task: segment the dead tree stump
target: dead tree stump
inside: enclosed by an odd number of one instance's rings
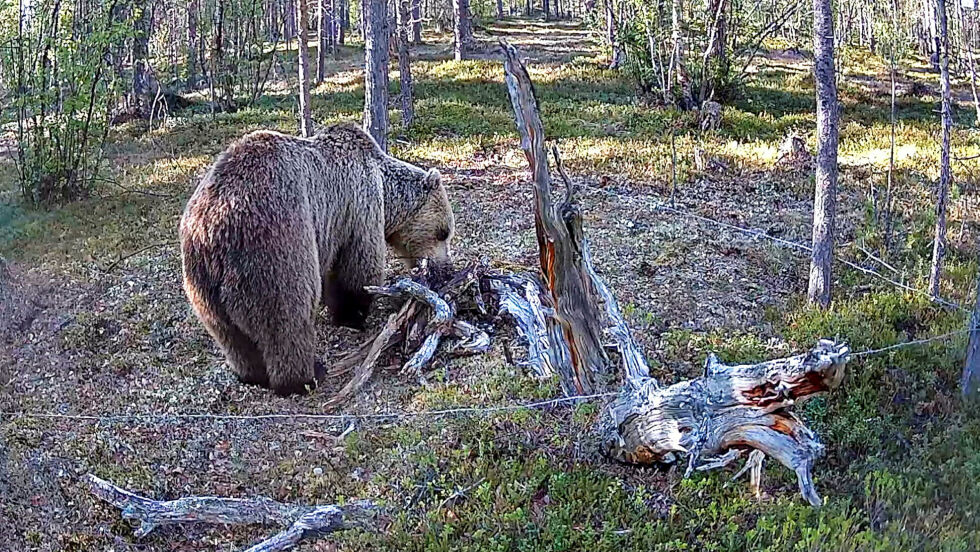
[[[617,398],[604,407],[597,425],[604,454],[625,463],[675,462],[680,454],[688,455],[687,475],[694,470],[722,467],[751,449],[747,463],[753,487],[758,489],[763,459],[767,454],[796,473],[800,489],[807,502],[816,506],[822,502],[812,484],[811,469],[823,449],[815,434],[791,411],[795,403],[839,386],[850,350],[846,345],[822,340],[807,354],[752,365],[732,366],[721,364],[714,355],[708,356],[705,376],[663,388],[653,379],[615,300],[593,268],[572,181],[564,174],[556,147],[555,161],[568,191],[562,206],[553,205],[543,129],[530,78],[515,49],[502,41],[505,58],[505,75],[523,148],[532,171],[536,222],[544,294],[555,306],[554,313],[534,313],[534,306],[514,292],[506,296],[506,308],[522,326],[521,334],[537,341],[528,349],[558,365],[565,393],[594,390],[593,374],[610,374],[609,359],[602,349],[602,336],[610,336],[618,348],[623,366],[624,384]],[[547,341],[540,331],[541,319],[562,331],[548,331]]]

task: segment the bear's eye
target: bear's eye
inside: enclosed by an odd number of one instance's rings
[[[437,241],[444,241],[448,240],[450,234],[450,230],[448,228],[444,227],[437,232],[436,237]]]

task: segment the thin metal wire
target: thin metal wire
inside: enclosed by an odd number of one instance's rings
[[[966,329],[962,330],[958,330],[932,337],[900,343],[850,354],[850,356],[854,357],[878,354],[887,351],[899,349],[906,347],[924,344],[947,339],[951,337],[970,333],[975,330]]]
[[[724,227],[756,237],[761,237],[782,245],[808,252],[812,252],[812,248],[807,245],[771,235],[758,229],[743,227],[694,213],[690,211],[672,207],[658,198],[643,195],[639,196],[626,196],[600,188],[586,186],[585,188],[603,193],[611,197],[627,200],[640,199],[653,204],[654,209],[671,213]],[[868,275],[875,277],[907,291],[924,296],[936,303],[965,312],[971,312],[957,303],[933,296],[926,291],[892,279],[876,271],[839,257],[834,257],[835,260]]]
[[[570,402],[585,401],[618,395],[618,391],[594,394],[563,397],[528,403],[485,407],[464,407],[412,412],[408,411],[376,414],[329,414],[283,413],[248,415],[212,414],[204,413],[179,413],[104,415],[88,415],[49,413],[0,412],[0,419],[53,419],[107,423],[128,421],[191,420],[239,421],[244,420],[285,420],[294,421],[301,420],[318,421],[393,420],[403,418],[435,418],[463,414],[484,414],[542,408]]]
[[[409,411],[377,414],[320,414],[292,413],[241,415],[195,413],[111,415],[86,415],[45,413],[0,412],[0,419],[53,419],[104,423],[125,422],[141,422],[179,420],[248,421],[265,420],[296,421],[304,420],[313,421],[394,420],[408,418],[434,418],[465,414],[478,415],[542,408],[572,402],[587,401],[620,395],[618,391],[593,394],[562,397],[528,403],[485,407],[463,407],[413,412]],[[879,354],[883,352],[945,340],[958,335],[967,334],[975,330],[965,329],[950,332],[932,337],[895,344],[884,347],[849,353],[850,358]]]
[[[594,394],[564,397],[528,403],[487,407],[465,407],[413,412],[401,412],[378,414],[308,414],[304,413],[284,414],[234,415],[194,413],[186,414],[85,415],[42,413],[0,412],[1,418],[36,419],[55,419],[106,423],[126,421],[185,420],[205,419],[219,421],[248,420],[282,420],[291,421],[304,420],[327,421],[376,420],[394,420],[402,418],[434,418],[462,414],[484,414],[542,408],[570,402],[586,401],[619,395],[618,391]],[[625,196],[596,187],[585,187],[591,190],[600,192],[615,198],[628,200],[643,199],[656,203],[656,209],[717,225],[804,251],[811,252],[812,248],[804,244],[776,237],[757,229],[739,226],[666,205],[662,201],[644,196]],[[916,346],[948,339],[954,336],[980,331],[980,328],[953,331],[936,336],[850,353],[850,357],[868,356],[912,346]],[[880,273],[844,259],[836,258],[839,262],[911,292],[924,295],[936,302],[966,312],[971,312],[958,304],[934,297],[924,291],[893,280]]]

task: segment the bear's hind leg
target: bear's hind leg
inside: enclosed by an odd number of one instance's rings
[[[363,330],[374,297],[365,290],[365,286],[379,285],[383,282],[385,246],[384,242],[374,244],[366,237],[354,239],[341,250],[331,272],[332,276],[327,287],[327,302],[332,312],[335,324]]]
[[[268,378],[268,387],[280,395],[297,394],[316,387],[318,377],[322,377],[324,370],[315,363],[315,331],[313,319],[316,296],[312,283],[301,278],[290,279],[283,277],[279,293],[265,294],[249,293],[250,302],[240,302],[240,308],[235,319],[247,334],[253,338],[263,358]]]
[[[192,299],[192,306],[208,331],[224,354],[227,363],[231,369],[243,383],[259,385],[264,387],[268,387],[268,378],[263,358],[254,341],[250,339],[230,320],[221,308],[216,309],[212,308],[210,303],[199,300],[193,300],[199,295],[188,292]]]
[[[269,387],[269,379],[262,355],[253,341],[236,328],[232,327],[230,332],[222,343],[222,347],[225,353],[227,362],[242,383],[264,387]]]
[[[260,341],[268,367],[269,387],[281,396],[303,393],[316,387],[318,379],[322,378],[325,370],[322,364],[316,361],[314,348],[315,332],[311,316],[307,314],[305,318],[301,316],[294,319],[288,324],[268,328],[268,332]]]

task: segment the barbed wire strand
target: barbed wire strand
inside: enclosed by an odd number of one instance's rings
[[[521,404],[480,407],[464,407],[412,412],[408,411],[389,413],[367,414],[324,414],[290,413],[242,415],[196,413],[184,414],[176,413],[117,415],[97,415],[46,413],[1,412],[2,418],[35,419],[53,419],[101,422],[140,421],[186,419],[206,419],[220,421],[249,420],[326,420],[341,421],[364,420],[393,420],[401,418],[433,418],[463,414],[486,414],[542,408],[572,402],[586,401],[618,395],[618,391],[594,394],[563,397]],[[596,191],[621,200],[644,200],[655,204],[655,209],[724,227],[755,237],[760,237],[789,247],[812,253],[812,247],[801,243],[773,236],[761,230],[729,223],[670,206],[661,199],[643,195],[626,196],[597,187],[585,186],[588,190]],[[932,301],[966,312],[971,312],[957,303],[934,297],[925,291],[894,280],[878,272],[836,256],[837,261],[861,272],[878,278],[899,288],[928,297]],[[953,331],[936,336],[850,353],[850,357],[868,356],[912,346],[923,345],[980,330],[980,328]]]
[[[698,220],[703,222],[728,228],[752,236],[767,239],[776,243],[807,252],[812,252],[812,247],[801,243],[773,236],[761,230],[748,227],[744,227],[701,215],[688,210],[678,209],[667,204],[660,198],[647,195],[635,195],[627,196],[593,186],[585,186],[586,189],[597,191],[611,197],[624,200],[641,200],[650,203],[655,210],[664,211]],[[834,260],[868,275],[872,276],[905,290],[925,297],[936,303],[965,312],[971,312],[957,303],[933,296],[926,291],[892,279],[879,272],[835,255]]]
[[[571,402],[588,401],[600,398],[615,396],[619,392],[606,392],[602,393],[561,397],[528,403],[482,407],[461,407],[413,412],[409,411],[367,414],[324,414],[302,413],[278,413],[247,415],[196,413],[123,414],[115,415],[85,415],[50,413],[30,413],[4,412],[0,413],[3,418],[46,419],[57,419],[79,421],[106,422],[166,420],[183,419],[187,420],[206,419],[221,421],[252,420],[303,420],[326,421],[379,420],[393,420],[401,418],[432,418],[445,417],[462,414],[482,414],[543,408]]]
[[[431,419],[459,415],[481,415],[544,408],[572,402],[585,402],[619,395],[619,391],[563,397],[526,403],[483,407],[477,406],[430,410],[413,412],[409,411],[369,414],[335,414],[283,413],[244,415],[198,413],[125,414],[117,415],[95,415],[48,413],[0,412],[0,417],[8,421],[12,419],[49,419],[105,423],[180,420],[246,421],[274,420],[285,421],[368,421],[372,420],[385,421],[409,418],[426,418]],[[884,347],[849,353],[850,357],[868,356],[912,346],[916,346],[948,339],[952,337],[980,330],[976,328],[953,331],[936,336],[890,345]]]

